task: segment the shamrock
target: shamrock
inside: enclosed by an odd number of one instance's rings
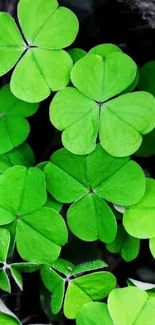
[[[118,289],[114,289],[110,294],[108,300],[108,308],[111,316],[115,325],[140,325],[142,324],[149,325],[154,323],[155,315],[155,297],[149,297],[147,293],[144,291],[138,288],[134,287],[127,287],[129,288]]]
[[[101,300],[108,296],[109,293],[115,288],[116,284],[116,280],[114,276],[110,272],[102,271],[85,275],[80,274],[86,272],[100,269],[107,266],[107,264],[100,260],[86,263],[77,266],[67,261],[59,259],[52,264],[41,267],[41,277],[44,284],[48,290],[52,295],[51,303],[51,307],[53,314],[57,314],[61,309],[64,299],[64,305],[63,307],[65,316],[70,319],[75,319],[78,312],[83,305],[89,302]],[[68,283],[67,289],[65,293],[65,283]],[[59,273],[55,272],[58,271]],[[76,278],[74,277],[79,276]]]
[[[18,20],[23,33],[23,38],[14,20],[9,14],[4,12],[0,13],[0,54],[1,58],[0,69],[0,75],[3,75],[13,68],[16,63],[17,64],[11,78],[11,90],[16,97],[28,102],[40,102],[49,96],[51,92],[64,88],[68,83],[70,79],[70,74],[72,66],[72,61],[68,53],[63,50],[62,49],[70,45],[74,40],[78,31],[78,21],[75,15],[68,9],[63,7],[59,7],[57,0],[20,0],[18,4]]]
[[[70,207],[67,213],[68,224],[72,232],[81,239],[87,241],[93,241],[99,239],[105,243],[109,243],[113,241],[116,235],[117,227],[115,216],[106,201],[125,206],[129,206],[139,201],[144,194],[145,190],[145,179],[144,174],[140,166],[129,157],[123,158],[115,158],[106,153],[99,143],[94,152],[86,156],[80,156],[72,154],[64,148],[57,151],[51,156],[51,160],[46,166],[44,170],[47,184],[47,188],[51,195],[58,201],[64,203],[70,203],[75,202]]]
[[[30,131],[30,127],[28,121],[24,118],[33,115],[37,110],[40,104],[32,104],[24,102],[18,99],[11,93],[9,85],[4,85],[0,90],[0,139],[1,137],[0,146],[0,154],[5,153],[20,145],[27,137]]]
[[[108,153],[114,156],[121,157],[128,156],[138,150],[142,142],[142,135],[149,133],[155,126],[155,100],[153,96],[146,92],[136,92],[127,94],[123,94],[118,97],[113,99],[113,97],[134,88],[137,82],[137,66],[131,58],[122,52],[114,50],[109,54],[104,56],[108,50],[104,50],[103,56],[101,56],[103,49],[97,50],[99,54],[89,53],[75,63],[71,73],[71,80],[74,87],[68,87],[58,92],[53,99],[50,106],[50,119],[53,125],[58,129],[62,131],[62,141],[64,146],[72,153],[82,155],[91,153],[96,147],[96,141],[99,133],[99,139],[102,146]]]
[[[0,229],[0,249],[1,247],[0,254],[0,261],[1,265],[0,270],[0,288],[5,291],[11,293],[11,289],[10,282],[8,275],[8,272],[10,272],[15,281],[21,290],[23,286],[22,281],[22,277],[21,273],[24,272],[32,273],[39,269],[39,265],[32,263],[24,263],[26,262],[8,264],[7,261],[8,251],[10,243],[10,234],[8,230],[1,228]]]
[[[6,153],[0,155],[0,174],[4,172],[11,167],[17,165],[22,165],[28,167],[34,166],[35,160],[34,154],[30,146],[25,142],[23,144],[16,148]]]
[[[38,263],[48,263],[58,258],[62,247],[67,241],[67,231],[65,223],[59,213],[52,209],[44,206],[47,199],[45,181],[43,172],[36,167],[28,168],[21,166],[16,166],[11,168],[10,168],[1,175],[0,180],[0,225],[12,225],[11,229],[14,238],[14,233],[15,233],[17,249],[22,258],[31,262]]]

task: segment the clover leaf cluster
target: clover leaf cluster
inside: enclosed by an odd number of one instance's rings
[[[145,176],[143,169],[135,160],[135,156],[148,157],[155,153],[154,145],[155,133],[155,110],[154,85],[150,78],[150,70],[154,69],[154,62],[148,63],[139,70],[135,62],[117,46],[113,44],[99,44],[87,52],[82,49],[68,48],[74,41],[77,35],[79,24],[76,15],[67,8],[59,6],[57,0],[19,0],[17,9],[18,23],[6,12],[0,13],[0,77],[14,68],[10,82],[0,89],[0,289],[11,294],[10,275],[22,290],[22,273],[26,272],[31,273],[39,270],[44,288],[50,296],[51,313],[55,315],[63,311],[66,318],[76,320],[76,325],[132,325],[151,324],[155,317],[155,292],[144,291],[129,281],[127,288],[115,289],[117,281],[109,265],[101,259],[87,260],[80,264],[63,259],[63,246],[67,244],[69,236],[74,236],[85,242],[99,241],[105,244],[106,249],[113,254],[119,254],[128,263],[138,256],[140,248],[140,239],[149,239],[151,253],[155,258],[155,180]],[[32,149],[26,141],[30,131],[30,126],[27,118],[37,112],[40,102],[47,98],[51,92],[55,92],[49,108],[49,118],[54,127],[61,131],[62,148],[54,152],[48,161],[37,162]],[[6,307],[0,299],[0,323],[13,325],[21,323]],[[9,262],[15,250],[19,253],[20,262]]]

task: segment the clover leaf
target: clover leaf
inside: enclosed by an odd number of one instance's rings
[[[155,317],[155,297],[149,297],[147,293],[144,291],[138,288],[134,287],[127,287],[129,288],[118,289],[114,289],[110,294],[108,300],[108,305],[109,311],[115,325],[139,325],[143,324],[148,325],[153,324]]]
[[[79,274],[79,269],[83,272],[94,270],[104,267],[106,264],[102,261],[96,261],[82,264],[79,266],[71,266],[72,272],[69,267],[69,274],[64,273],[66,277],[64,278],[57,273],[57,272],[53,270],[53,264],[50,266],[41,266],[41,277],[44,284],[48,290],[52,294],[51,307],[52,311],[54,314],[58,313],[61,309],[64,300],[64,305],[63,307],[65,316],[70,319],[75,319],[78,312],[81,307],[88,302],[100,300],[104,299],[113,289],[116,285],[116,280],[114,276],[109,272],[103,271],[98,272],[80,276],[76,278],[74,277]],[[64,265],[71,265],[66,261],[59,260],[58,265],[59,271],[61,266],[61,272]],[[65,283],[68,283],[68,285],[65,293]],[[54,264],[58,262],[56,261]]]
[[[37,110],[40,104],[32,104],[24,102],[18,99],[11,93],[9,85],[4,85],[0,90],[0,136],[1,140],[0,145],[0,154],[10,151],[14,148],[20,145],[27,137],[30,131],[30,127],[28,121],[24,118],[33,115]]]
[[[113,325],[113,322],[110,316],[107,306],[107,304],[103,303],[95,302],[91,302],[89,303],[84,305],[79,311],[76,318],[76,325]]]
[[[0,255],[0,263],[3,265],[0,269],[0,288],[5,291],[11,293],[11,289],[9,277],[6,271],[10,271],[15,281],[22,291],[22,277],[21,273],[24,272],[34,272],[40,268],[37,264],[29,263],[16,263],[8,264],[7,261],[8,253],[10,242],[10,234],[8,230],[6,229],[0,228],[0,248],[1,246]]]
[[[7,325],[22,325],[18,318],[6,307],[2,300],[0,300],[0,324]]]
[[[62,247],[67,241],[67,231],[65,223],[61,216],[51,208],[43,207],[47,200],[45,181],[43,172],[37,168],[28,168],[21,166],[16,166],[7,170],[0,178],[0,225],[4,225],[12,223],[15,223],[14,231],[16,234],[16,243],[18,252],[22,258],[31,262],[40,263],[48,263],[58,258]]]
[[[34,166],[35,160],[34,154],[30,146],[25,142],[23,144],[4,154],[1,154],[0,157],[0,174],[1,174],[11,167],[17,165],[22,165],[28,167]]]
[[[87,52],[79,48],[71,48],[73,49],[69,49],[68,52],[71,57],[73,61],[73,63],[75,63],[82,58],[87,54]]]
[[[121,257],[127,262],[129,262],[136,258],[139,252],[140,248],[140,242],[138,238],[135,238],[129,235],[125,230],[123,226],[124,225],[119,225],[118,227],[116,236],[113,242],[106,245],[106,249],[107,248],[109,252],[114,253],[120,253]]]
[[[11,78],[11,90],[16,97],[28,102],[40,102],[49,96],[51,92],[65,87],[69,82],[72,65],[72,61],[68,53],[63,50],[62,49],[70,45],[74,40],[78,31],[78,21],[73,12],[64,7],[59,7],[57,0],[34,0],[33,2],[30,0],[20,0],[18,4],[18,11],[17,9],[19,23],[25,38],[25,42],[23,39],[15,22],[9,14],[4,12],[0,14],[0,24],[1,28],[0,37],[0,53],[1,57],[0,72],[1,77],[6,73],[17,63]]]
[[[114,52],[103,58],[99,55],[89,53],[83,58],[76,62],[72,70],[71,79],[74,87],[69,87],[57,93],[51,103],[50,108],[50,120],[56,128],[62,131],[62,141],[64,146],[73,153],[82,155],[90,153],[96,148],[96,140],[99,134],[100,143],[105,150],[110,154],[114,156],[127,156],[135,152],[140,146],[142,142],[142,135],[149,133],[155,126],[155,100],[153,96],[146,92],[139,92],[124,94],[115,99],[109,100],[113,97],[126,90],[134,82],[137,75],[137,67],[130,57],[121,52]]]
[[[44,169],[46,178],[47,188],[51,195],[58,201],[64,203],[70,203],[75,202],[70,207],[67,213],[67,219],[69,227],[74,234],[81,239],[87,241],[93,241],[99,239],[105,243],[109,243],[113,241],[116,235],[117,227],[115,216],[106,201],[125,206],[128,206],[139,201],[144,194],[145,190],[145,178],[142,170],[138,164],[133,161],[128,157],[124,158],[116,158],[111,156],[105,152],[101,145],[97,145],[95,151],[87,156],[81,156],[75,155],[64,149],[60,149],[51,156],[51,162],[48,163]]]

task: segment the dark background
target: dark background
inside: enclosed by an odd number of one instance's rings
[[[79,18],[80,24],[80,29],[78,37],[72,47],[80,47],[87,51],[92,47],[98,44],[105,43],[113,43],[121,47],[123,51],[129,55],[135,60],[139,67],[147,61],[151,60],[155,60],[155,1],[130,0],[59,0],[60,5],[63,5],[73,10]],[[69,244],[63,249],[63,257],[75,263],[79,263],[83,261],[102,258],[110,265],[109,269],[117,276],[119,286],[125,286],[127,277],[132,277],[143,281],[155,283],[155,263],[149,251],[147,240],[141,242],[141,250],[138,258],[134,261],[130,263],[125,263],[119,256],[108,253],[102,243],[84,243],[71,235],[70,236]],[[9,308],[19,317],[23,324],[48,323],[55,324],[55,319],[49,315],[49,305],[50,297],[44,290],[40,282],[39,274],[36,273],[31,275],[24,275],[24,289],[23,293],[18,290],[16,286],[12,283],[12,292],[11,296],[1,291],[0,295]],[[49,105],[53,95],[42,103],[36,115],[29,118],[31,126],[31,132],[28,141],[35,153],[36,157],[36,163],[48,159],[52,152],[61,147],[60,133],[54,129],[49,121]],[[0,11],[7,11],[12,14],[15,19],[17,19],[16,7],[18,0],[0,0]],[[151,176],[154,177],[155,169],[155,159],[152,157],[138,160],[142,167],[148,170]],[[58,320],[58,325],[73,324],[61,316]],[[0,79],[1,85],[9,82],[11,73]],[[20,257],[15,253],[12,260],[17,261]],[[42,308],[40,303],[41,296]],[[40,289],[42,293],[40,296]]]

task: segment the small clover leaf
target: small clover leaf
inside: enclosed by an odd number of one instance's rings
[[[95,302],[91,302],[89,303],[84,305],[79,311],[76,318],[76,325],[113,325],[113,322],[110,316],[107,306],[107,304],[103,303]]]
[[[63,278],[55,271],[49,266],[41,266],[41,277],[44,284],[49,291],[52,295],[51,305],[52,311],[55,314],[59,312],[62,306],[63,300],[64,295],[65,295],[64,302],[64,313],[67,318],[71,319],[75,319],[78,311],[85,304],[94,300],[95,301],[104,299],[113,289],[116,285],[116,280],[114,276],[110,273],[105,271],[101,272],[92,273],[75,278],[75,275],[80,273],[97,269],[101,267],[108,266],[102,261],[95,261],[93,262],[85,263],[79,266],[73,266],[72,264],[73,270],[67,276],[65,279]],[[58,263],[58,271],[62,272],[62,268],[60,268],[60,264],[63,267],[71,264],[66,261],[60,259]],[[68,287],[65,293],[64,286],[67,281],[68,283]],[[57,261],[54,263],[57,264]],[[66,276],[66,269],[65,274]]]
[[[43,207],[47,199],[44,175],[42,171],[37,168],[28,168],[21,166],[17,166],[9,169],[0,177],[0,224],[3,225],[14,222],[16,223],[16,239],[17,249],[22,258],[31,262],[42,263],[48,263],[58,258],[61,250],[61,246],[67,242],[67,231],[65,223],[61,216],[57,212],[50,208]],[[13,239],[15,235],[13,230]]]
[[[140,240],[129,235],[125,230],[123,226],[124,225],[119,225],[117,230],[117,234],[113,242],[106,245],[106,249],[107,248],[109,252],[114,253],[120,253],[121,257],[127,262],[129,262],[136,258],[139,252],[140,248]]]
[[[105,44],[101,44],[94,47],[88,52],[92,54],[98,55],[105,59],[106,56],[110,54],[118,52],[122,52],[122,50],[117,46],[114,44],[109,43]]]
[[[18,19],[27,43],[25,43],[14,21],[10,15],[6,13],[0,13],[0,24],[1,28],[0,47],[1,60],[0,71],[0,75],[7,73],[16,63],[19,59],[11,78],[11,90],[16,97],[28,102],[38,102],[43,100],[49,96],[51,92],[64,88],[69,82],[72,65],[72,61],[68,53],[63,50],[62,49],[70,45],[74,40],[78,31],[78,21],[73,12],[66,8],[58,6],[58,2],[55,0],[36,0],[32,2],[31,0],[20,0],[18,4]]]
[[[30,146],[25,142],[23,144],[4,154],[1,154],[0,157],[0,174],[1,174],[11,167],[15,166],[16,165],[22,165],[28,167],[34,166],[35,162],[35,159],[34,154]]]
[[[99,134],[100,143],[105,150],[111,155],[121,157],[127,156],[138,150],[142,142],[142,136],[152,131],[155,126],[155,100],[153,96],[146,92],[138,92],[121,95],[115,99],[109,100],[111,97],[115,96],[124,91],[126,92],[128,87],[133,83],[137,82],[137,68],[134,62],[125,54],[121,52],[115,52],[108,55],[104,58],[98,55],[92,54],[88,54],[74,65],[71,75],[71,81],[75,87],[69,87],[57,93],[51,103],[50,108],[50,120],[56,128],[62,131],[62,141],[64,146],[73,153],[82,155],[90,153],[96,148],[96,140]]]
[[[104,242],[109,243],[113,241],[116,235],[117,229],[117,225],[115,217],[109,206],[104,200],[125,206],[129,206],[140,200],[144,194],[145,190],[145,179],[144,174],[140,166],[128,157],[124,158],[115,158],[106,153],[100,145],[98,145],[94,152],[86,156],[81,156],[75,155],[64,149],[60,149],[51,156],[51,161],[46,166],[44,170],[47,184],[47,188],[51,195],[57,200],[63,203],[70,203],[75,202],[70,207],[67,213],[67,221],[72,232],[81,239],[87,241],[91,241],[99,239]]]
[[[37,110],[40,104],[32,104],[24,102],[18,99],[11,93],[9,85],[6,85],[1,88],[0,93],[0,136],[1,140],[0,145],[0,154],[5,153],[20,145],[27,137],[29,133],[30,129],[29,122],[24,118],[33,115]]]
[[[110,314],[113,320],[114,324],[119,325],[139,325],[143,324],[148,325],[153,324],[155,317],[155,297],[149,297],[147,293],[144,291],[138,288],[134,287],[127,287],[129,288],[118,289],[114,289],[110,294],[108,300],[108,306]]]

